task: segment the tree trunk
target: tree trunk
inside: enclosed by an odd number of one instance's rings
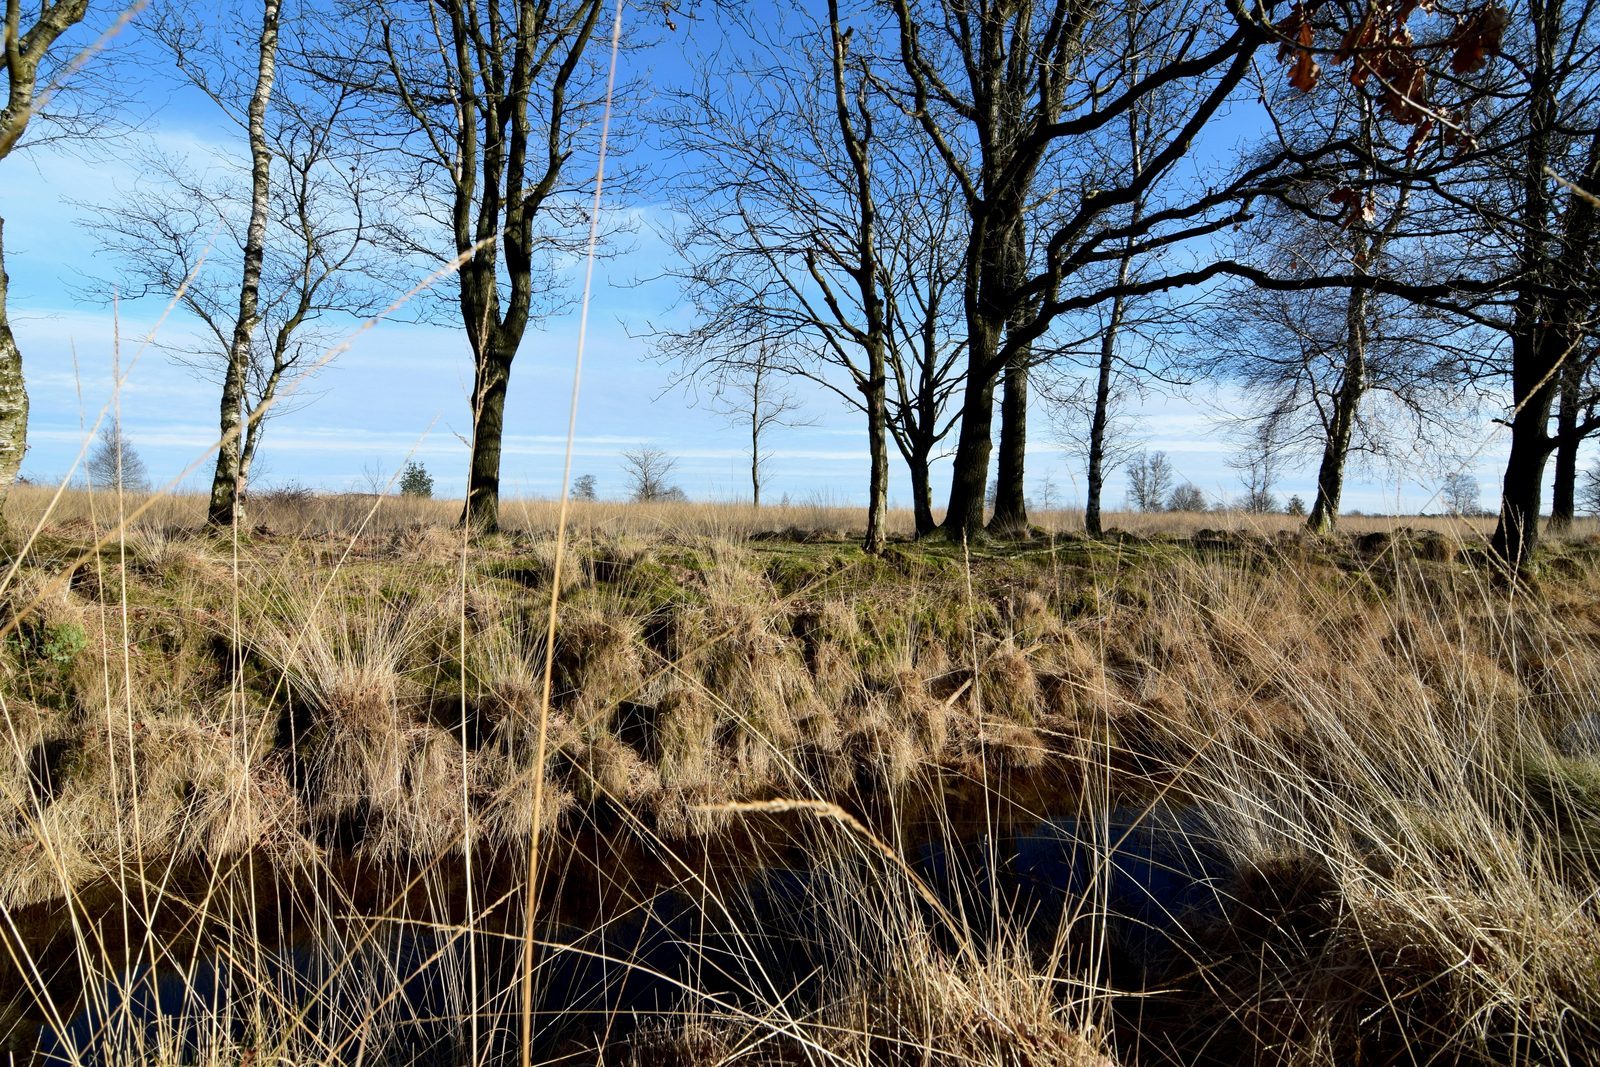
[[[1115,359],[1116,338],[1125,309],[1125,297],[1118,295],[1113,301],[1110,319],[1102,336],[1094,405],[1091,418],[1087,478],[1087,492],[1085,512],[1085,531],[1089,537],[1103,537],[1102,499],[1105,476],[1105,442],[1109,416],[1109,406]],[[1119,271],[1119,284],[1125,284],[1130,272],[1131,254],[1124,252]]]
[[[937,528],[932,509],[930,467],[931,443],[917,441],[912,453],[906,457],[912,494],[915,530],[918,539],[929,535]]]
[[[1518,293],[1514,305],[1511,353],[1512,402],[1511,445],[1505,471],[1497,525],[1491,543],[1492,551],[1516,572],[1527,566],[1537,545],[1544,466],[1552,446],[1547,427],[1557,388],[1559,352],[1552,352],[1549,297],[1534,287],[1548,280],[1554,259],[1545,237],[1553,212],[1546,174],[1557,117],[1555,45],[1560,34],[1556,24],[1559,7],[1546,7],[1531,17],[1534,56],[1529,75],[1529,140],[1522,169],[1518,224],[1522,232],[1519,260],[1530,284]]]
[[[1342,389],[1335,401],[1334,423],[1325,441],[1317,478],[1317,488],[1314,502],[1305,526],[1309,531],[1320,534],[1332,532],[1336,528],[1353,419],[1346,409],[1346,389]]]
[[[1005,368],[994,512],[989,525],[990,532],[1002,536],[1015,536],[1026,533],[1028,523],[1025,489],[1025,465],[1027,408],[1032,356],[1031,346],[1024,345],[1012,354]],[[1020,216],[1009,232],[1003,248],[1007,284],[1019,283],[1026,274],[1026,238]],[[1026,321],[1026,308],[1015,308],[1006,324],[1008,338],[1012,328]]]
[[[952,479],[948,505],[941,529],[952,541],[979,540],[983,534],[984,501],[990,458],[995,378],[983,372],[984,367],[991,364],[998,345],[998,328],[969,312],[968,373],[964,388],[962,412],[956,450],[952,466]]]
[[[215,527],[230,526],[236,521],[240,504],[243,413],[246,368],[250,357],[251,339],[257,325],[260,280],[262,272],[268,209],[271,150],[266,137],[265,118],[274,80],[280,6],[278,0],[265,0],[259,42],[257,81],[248,109],[248,134],[252,163],[252,189],[251,214],[247,229],[238,309],[223,386],[219,420],[220,440],[207,517],[208,524]]]
[[[1511,427],[1511,445],[1504,478],[1498,523],[1491,542],[1494,553],[1516,571],[1525,568],[1537,546],[1544,467],[1553,445],[1547,427],[1558,384],[1551,354],[1530,355],[1528,349],[1546,348],[1541,339],[1515,338],[1525,350],[1513,354],[1513,400],[1515,407]]]
[[[1348,298],[1347,315],[1346,357],[1341,385],[1334,398],[1333,416],[1328,429],[1318,473],[1316,496],[1306,524],[1307,529],[1316,533],[1328,533],[1337,526],[1345,470],[1355,422],[1367,385],[1365,354],[1367,335],[1367,307],[1370,297],[1365,289],[1351,288]]]
[[[1578,451],[1581,440],[1578,434],[1581,362],[1569,352],[1562,369],[1558,411],[1552,504],[1549,528],[1550,533],[1564,533],[1570,530],[1575,514]]]
[[[1109,417],[1109,406],[1116,353],[1116,341],[1126,309],[1127,298],[1120,293],[1113,299],[1110,317],[1102,337],[1094,407],[1091,415],[1085,517],[1085,530],[1089,537],[1103,536],[1102,499],[1105,476],[1105,440]],[[1131,238],[1119,259],[1118,287],[1126,286],[1131,276],[1134,246]],[[1130,139],[1133,146],[1133,164],[1136,175],[1142,167],[1137,115],[1130,115],[1129,124]],[[1135,223],[1142,214],[1142,200],[1134,205],[1133,218]]]
[[[261,423],[258,421],[247,426],[244,444],[241,450],[237,481],[238,496],[242,499],[248,498],[252,466],[259,444]]]
[[[869,352],[871,374],[864,387],[869,427],[870,476],[867,527],[863,547],[870,554],[882,554],[886,544],[887,497],[889,460],[888,447],[885,360],[881,345],[874,345]]]
[[[1002,536],[1024,535],[1028,527],[1024,477],[1028,391],[1032,355],[1031,348],[1024,347],[1008,364],[1004,377],[1004,386],[1001,407],[1001,429],[998,456],[997,487],[994,512],[989,525],[989,532]]]
[[[474,420],[467,495],[462,521],[475,536],[498,532],[499,484],[505,406],[514,346],[508,350],[499,344],[489,343],[479,356],[474,392]]]
[[[760,398],[758,377],[756,391],[753,395],[751,411],[751,461],[750,472],[752,484],[753,506],[759,509],[761,505],[760,460]]]
[[[0,535],[5,529],[3,509],[10,489],[16,480],[26,448],[29,401],[25,386],[20,353],[9,325],[7,306],[9,280],[4,268],[3,235],[4,220],[0,218]]]
[[[994,380],[974,373],[968,379],[964,393],[964,403],[956,453],[953,460],[951,490],[942,529],[953,540],[979,540],[983,531],[985,485],[990,459]]]

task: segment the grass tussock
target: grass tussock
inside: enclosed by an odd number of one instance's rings
[[[680,892],[740,946],[730,957],[757,971],[770,947],[738,909],[747,881],[708,882],[730,855],[761,870],[795,865],[831,879],[811,929],[824,954],[791,995],[769,975],[722,996],[688,982],[681,1015],[651,1016],[607,1048],[638,1063],[833,1061],[1019,1063],[1587,1062],[1600,1041],[1600,742],[1600,545],[1587,534],[1550,545],[1531,582],[1508,588],[1461,529],[1373,530],[1322,540],[1266,529],[1157,529],[1092,543],[1065,532],[973,553],[902,542],[877,559],[840,540],[754,536],[803,515],[582,507],[560,575],[545,513],[530,505],[519,528],[470,547],[440,521],[449,505],[322,501],[295,513],[264,502],[238,546],[184,531],[186,501],[164,501],[124,538],[111,538],[72,500],[32,538],[1,593],[0,932],[13,965],[0,996],[15,1049],[70,996],[134,964],[258,953],[264,914],[338,960],[362,960],[366,1022],[343,1000],[329,1006],[356,1035],[405,1030],[383,997],[407,982],[372,966],[375,933],[351,934],[351,915],[410,924],[447,940],[425,968],[450,960],[449,1040],[493,1050],[515,1045],[514,998],[489,962],[509,939],[539,782],[551,907],[593,907],[580,926],[627,927],[606,909]],[[1134,809],[1180,807],[1226,862],[1213,913],[1183,921],[1174,949],[1130,979],[1106,963],[1113,892],[1102,867],[1041,943],[1038,914],[990,914],[980,877],[960,900],[931,906],[912,861],[921,843],[1071,813]],[[303,1044],[305,1016],[256,998],[253,1021],[214,1026],[206,1053],[218,1062],[294,1049],[295,1062],[350,1062],[349,1049]],[[778,848],[737,806],[782,798],[842,804],[876,846],[811,832]],[[65,945],[77,962],[71,981],[36,964]],[[661,972],[659,945],[622,969]],[[558,600],[554,647],[544,640],[552,592]],[[14,530],[38,503],[19,490]]]

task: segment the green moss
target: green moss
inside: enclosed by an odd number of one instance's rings
[[[1553,756],[1528,759],[1521,768],[1524,791],[1528,801],[1530,814],[1540,822],[1564,829],[1585,828],[1600,837],[1600,763],[1592,759]]]

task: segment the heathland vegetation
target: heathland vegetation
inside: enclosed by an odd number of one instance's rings
[[[202,340],[171,354],[221,385],[209,493],[156,489],[123,429],[121,387],[87,434],[84,487],[15,484],[27,443],[29,396],[0,285],[0,1039],[16,1059],[87,1064],[633,1063],[1378,1064],[1600,1063],[1600,537],[1580,518],[1579,450],[1600,428],[1600,68],[1594,4],[1007,0],[697,2],[260,0],[203,20],[192,5],[161,2],[116,24],[238,136],[232,176],[151,151],[146,182],[91,211],[118,294],[169,299]],[[555,501],[501,499],[513,361],[626,219],[649,196],[669,206],[663,243],[682,307],[648,335],[653,354],[749,434],[750,505],[695,504],[675,481],[675,457],[643,442],[622,454],[634,502],[606,503],[568,455]],[[359,495],[255,485],[265,428],[342,349],[339,327],[400,313],[460,327],[472,356],[467,472],[453,501],[418,460]],[[7,7],[0,166],[27,134],[94,139],[117,112],[117,78],[83,81],[98,57],[62,53],[92,13],[86,0]],[[1243,496],[1224,511],[1116,429],[1128,396],[1204,381],[1232,390]],[[835,396],[864,419],[863,509],[762,504],[770,433],[799,432],[796,389]],[[1346,469],[1366,456],[1437,469],[1444,515],[1397,520],[1345,514]],[[1042,398],[1083,444],[1084,508],[1065,513],[1029,496],[1029,417]],[[655,86],[617,66],[683,22],[716,41]],[[1485,513],[1466,467],[1491,419],[1507,430],[1504,476]],[[1280,503],[1281,471],[1297,458],[1316,463],[1315,493]],[[1137,513],[1114,514],[1101,498],[1120,467]],[[912,506],[888,507],[896,453]]]
[[[860,513],[667,505],[578,505],[558,576],[553,504],[527,509],[469,548],[447,502],[359,497],[262,505],[254,533],[223,541],[197,532],[203,500],[169,499],[127,529],[96,495],[13,494],[12,523],[37,528],[9,583],[4,788],[11,807],[0,884],[12,970],[3,991],[8,1044],[24,1051],[44,1032],[75,1032],[92,1061],[345,1062],[358,1058],[468,1063],[529,1055],[649,1062],[1411,1062],[1588,1062],[1600,1032],[1600,919],[1595,910],[1600,734],[1592,702],[1600,654],[1600,546],[1583,530],[1542,548],[1540,574],[1507,587],[1482,530],[1457,521],[1317,537],[1280,518],[1220,531],[1203,516],[1163,516],[1150,532],[1086,539],[1079,516],[1046,516],[1076,530],[974,551],[898,539],[876,557],[858,548]],[[1117,856],[1132,812],[1177,817],[1176,848],[1207,856],[1200,897]],[[1010,882],[1010,835],[1048,818],[1075,827],[1102,861],[1073,881],[1050,867]],[[154,978],[214,991],[217,966],[238,968],[225,1003],[209,992],[165,1001],[162,1021],[127,988]],[[534,819],[540,824],[541,933],[525,947],[522,909]],[[523,949],[534,952],[535,1020],[524,1039],[517,976]],[[978,856],[961,878],[928,859],[930,846]],[[1158,903],[1127,919],[1130,876]],[[544,642],[554,583],[560,583],[553,653]]]

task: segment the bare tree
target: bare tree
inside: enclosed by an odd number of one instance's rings
[[[218,526],[235,521],[269,417],[286,412],[283,388],[314,368],[332,338],[320,324],[330,313],[364,317],[382,306],[396,279],[391,257],[377,246],[385,232],[370,194],[371,164],[340,125],[351,100],[350,90],[289,73],[280,78],[279,42],[299,27],[283,23],[277,2],[267,3],[249,57],[240,51],[235,27],[247,21],[239,11],[209,27],[187,7],[159,8],[150,34],[174,59],[181,76],[245,133],[249,164],[244,183],[229,159],[147,156],[143,180],[119,202],[96,210],[101,243],[123,266],[121,289],[132,295],[181,293],[184,306],[199,319],[210,337],[202,349],[178,351],[178,358],[203,375],[221,378],[220,447],[207,520]]]
[[[479,534],[497,530],[504,416],[511,369],[529,325],[558,306],[564,293],[559,257],[578,248],[588,219],[579,195],[593,176],[572,179],[574,157],[604,102],[606,64],[591,49],[606,5],[602,0],[399,0],[371,5],[350,1],[323,52],[309,58],[331,80],[360,91],[367,108],[360,136],[390,158],[392,176],[413,179],[406,201],[421,223],[411,230],[413,252],[436,256],[444,247],[461,260],[455,303],[474,357],[471,454],[462,522]]]
[[[1530,558],[1537,541],[1545,462],[1555,456],[1552,529],[1568,528],[1575,509],[1578,452],[1583,440],[1600,431],[1600,391],[1595,382],[1600,355],[1600,160],[1600,74],[1592,60],[1600,43],[1600,22],[1588,0],[1553,0],[1528,6],[1526,19],[1511,36],[1516,63],[1506,65],[1508,82],[1488,87],[1515,109],[1511,149],[1493,158],[1486,205],[1509,217],[1506,267],[1514,283],[1510,312],[1502,321],[1510,342],[1507,372],[1511,382],[1511,442],[1493,545],[1502,558],[1519,565]]]
[[[1455,471],[1446,476],[1441,489],[1442,502],[1450,513],[1462,516],[1476,516],[1481,510],[1479,500],[1480,491],[1477,479],[1465,471]]]
[[[1185,482],[1173,489],[1167,500],[1166,509],[1171,512],[1202,513],[1209,508],[1204,492],[1192,483]]]
[[[669,481],[678,461],[660,448],[652,446],[640,446],[623,452],[621,457],[624,474],[630,484],[630,495],[633,502],[648,503],[684,499],[683,491]]]
[[[873,48],[878,21],[867,4],[847,12],[832,1],[825,22],[780,4],[775,26],[751,17],[738,21],[750,46],[726,53],[714,74],[680,97],[667,125],[680,132],[674,144],[691,162],[686,181],[674,186],[686,224],[674,236],[685,265],[676,272],[700,320],[692,330],[657,336],[661,349],[693,374],[713,375],[748,358],[755,333],[782,347],[784,370],[820,384],[866,416],[870,462],[866,548],[877,552],[884,545],[890,439],[910,468],[919,533],[932,529],[929,468],[935,450],[953,426],[946,405],[959,384],[961,343],[952,338],[961,263],[951,250],[959,247],[964,220],[947,189],[926,179],[932,158],[895,102],[879,91],[883,64]]]
[[[988,471],[995,387],[1004,371],[998,495],[992,525],[1003,530],[1027,524],[1023,492],[1028,374],[1034,347],[1064,314],[1094,307],[1120,291],[1133,296],[1133,286],[1105,280],[1080,286],[1104,262],[1149,252],[1217,228],[1255,174],[1238,176],[1221,189],[1163,204],[1156,197],[1199,132],[1239,87],[1261,40],[1251,29],[1214,16],[1203,0],[1139,4],[1129,28],[1127,11],[1065,1],[960,3],[955,0],[890,0],[897,23],[905,105],[937,148],[951,181],[961,190],[971,222],[964,269],[968,373],[945,530],[953,537],[973,536],[981,530],[983,485]],[[1143,164],[1131,176],[1125,168],[1082,165],[1111,152],[1126,119],[1182,90],[1182,121],[1142,148]],[[1037,184],[1042,174],[1068,183],[1047,197]],[[1151,61],[1135,65],[1121,61],[1131,44]],[[1127,208],[1142,201],[1146,209],[1131,216]]]
[[[6,93],[0,112],[0,160],[10,156],[43,103],[39,81],[41,68],[63,35],[85,18],[89,0],[43,0],[26,6],[18,0],[8,0],[4,25]],[[0,219],[0,507],[15,481],[27,446],[28,398],[24,382],[21,355],[11,330],[7,311],[8,279],[4,266],[3,219]]]
[[[771,42],[765,25],[747,16],[731,18],[759,57],[754,62],[737,56],[679,97],[667,124],[680,132],[673,144],[691,160],[684,183],[675,189],[688,224],[674,235],[684,265],[677,274],[701,321],[688,331],[658,336],[662,351],[680,360],[687,374],[719,376],[744,365],[752,352],[780,352],[791,358],[782,368],[830,388],[866,414],[870,463],[866,548],[881,551],[887,502],[887,360],[890,332],[880,248],[881,150],[869,70],[841,22],[837,0],[829,0],[825,24],[783,6],[774,11],[780,20],[792,13],[801,23],[792,41]],[[819,353],[815,366],[805,355]],[[764,340],[752,349],[752,335]]]
[[[788,385],[782,363],[774,357],[770,341],[758,337],[754,343],[755,352],[747,362],[722,366],[712,384],[712,402],[729,420],[732,425],[743,428],[748,433],[753,506],[761,507],[761,490],[768,460],[763,451],[763,440],[771,430],[779,427],[808,425],[812,421],[801,416],[802,404]]]
[[[1595,196],[1600,190],[1600,70],[1593,61],[1600,32],[1591,0],[1552,0],[1505,10],[1491,5],[1448,14],[1427,33],[1394,33],[1398,12],[1369,8],[1364,22],[1331,32],[1301,4],[1277,28],[1296,41],[1282,48],[1298,89],[1316,83],[1317,55],[1337,55],[1352,62],[1352,80],[1376,101],[1380,117],[1412,130],[1403,150],[1408,157],[1433,153],[1426,165],[1405,167],[1415,204],[1406,229],[1452,242],[1454,254],[1425,280],[1398,280],[1350,269],[1312,279],[1278,279],[1235,263],[1217,264],[1212,272],[1240,274],[1274,289],[1334,284],[1387,292],[1447,310],[1500,334],[1503,344],[1486,346],[1464,366],[1467,375],[1510,385],[1506,416],[1510,441],[1492,550],[1514,569],[1525,565],[1537,544],[1545,468],[1552,453],[1567,453],[1557,469],[1565,486],[1576,477],[1576,446],[1600,427],[1575,388],[1561,411],[1556,409],[1565,384],[1588,379],[1573,363],[1591,359],[1600,228]],[[1374,158],[1370,181],[1339,190],[1347,215],[1365,214],[1371,197],[1400,174],[1394,158]],[[1449,60],[1450,76],[1432,77],[1429,56]],[[1320,156],[1349,151],[1349,140],[1317,150]],[[1411,87],[1397,93],[1395,74]]]
[[[94,446],[85,460],[85,473],[90,485],[95,489],[119,492],[148,492],[151,483],[145,464],[122,431],[120,420],[109,416],[103,422]]]
[[[1577,497],[1577,506],[1587,515],[1600,515],[1600,461],[1583,470],[1581,482]]]
[[[1154,512],[1166,509],[1169,497],[1172,492],[1175,474],[1171,464],[1163,451],[1139,453],[1130,466],[1128,472],[1130,501],[1134,507],[1143,512]]]
[[[1279,503],[1274,493],[1282,472],[1284,461],[1282,446],[1282,422],[1269,417],[1257,421],[1248,427],[1236,453],[1229,463],[1238,472],[1246,491],[1239,504],[1246,511],[1257,514],[1271,513],[1279,510]]]

